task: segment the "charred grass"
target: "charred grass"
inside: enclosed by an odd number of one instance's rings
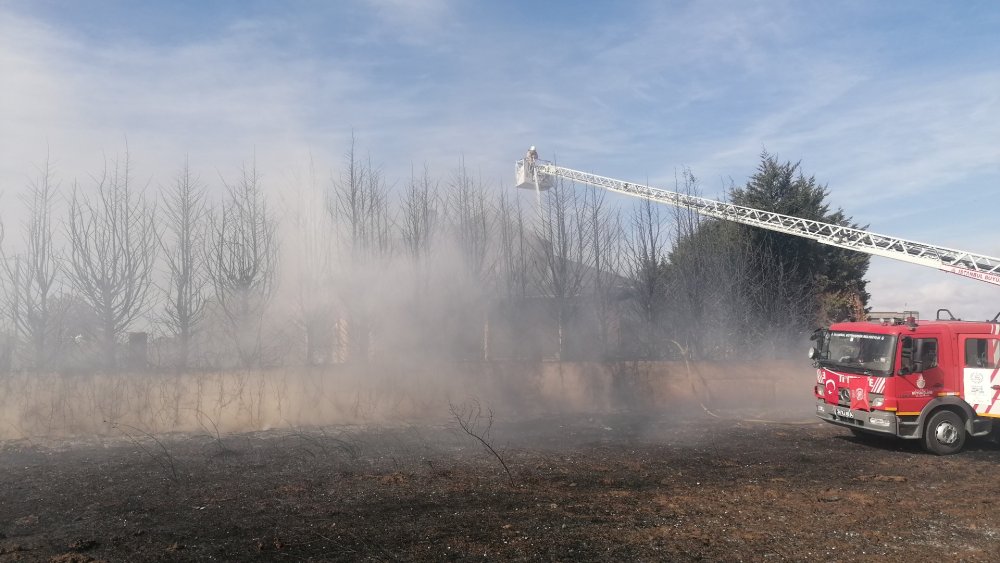
[[[491,443],[510,470],[510,478],[496,458],[448,422],[416,426],[314,427],[228,435],[188,434],[102,438],[56,442],[20,440],[0,443],[0,561],[273,560],[708,560],[901,559],[992,560],[1000,541],[998,448],[980,441],[962,455],[939,459],[893,441],[853,439],[846,431],[817,424],[751,423],[705,417],[613,415],[560,417],[527,421],[497,421]]]

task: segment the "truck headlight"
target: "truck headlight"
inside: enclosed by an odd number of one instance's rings
[[[869,417],[869,423],[873,425],[887,428],[891,426],[891,421],[878,417]]]
[[[870,393],[869,395],[871,406],[874,408],[878,408],[883,406],[885,402],[884,395],[882,394],[878,394]]]

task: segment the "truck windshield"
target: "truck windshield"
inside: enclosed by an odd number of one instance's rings
[[[894,356],[896,337],[892,335],[830,331],[827,336],[827,352],[822,364],[827,367],[847,372],[876,376],[886,376],[891,375]]]

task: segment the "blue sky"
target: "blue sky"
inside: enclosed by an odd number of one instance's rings
[[[0,203],[9,215],[12,197],[49,150],[64,185],[99,171],[105,156],[121,152],[126,137],[140,177],[166,184],[188,153],[193,167],[212,183],[255,154],[272,190],[282,190],[312,157],[324,171],[337,168],[353,130],[361,149],[384,167],[388,177],[404,183],[413,164],[445,177],[462,159],[487,181],[508,182],[512,163],[531,144],[566,166],[670,188],[679,167],[691,167],[707,197],[721,196],[730,181],[743,182],[753,171],[763,149],[801,164],[804,171],[830,187],[832,203],[878,232],[1000,256],[1000,232],[994,219],[1000,183],[1000,8],[995,2],[472,2],[456,0],[345,0],[338,2],[204,1],[179,2],[0,0],[0,193]],[[972,318],[1000,311],[1000,288],[875,257],[870,275],[873,306],[881,309],[918,308],[927,316],[940,306]]]

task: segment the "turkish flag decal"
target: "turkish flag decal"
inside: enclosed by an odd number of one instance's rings
[[[870,410],[870,406],[868,398],[868,392],[865,378],[856,378],[850,387],[851,393],[851,409]]]
[[[825,400],[828,404],[835,405],[838,403],[838,391],[837,382],[833,375],[828,375],[824,383],[824,396]]]

